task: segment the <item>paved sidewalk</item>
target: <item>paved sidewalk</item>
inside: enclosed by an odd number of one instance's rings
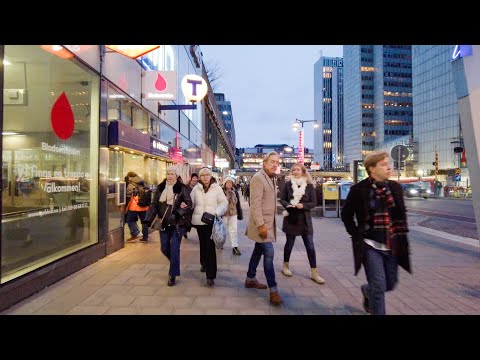
[[[196,231],[192,230],[188,240],[183,239],[181,247],[181,274],[174,287],[167,287],[168,260],[160,253],[158,232],[152,235],[149,244],[134,243],[87,267],[6,310],[0,314],[207,314],[241,315],[245,314],[266,315],[271,314],[364,315],[360,285],[366,281],[363,268],[357,277],[353,276],[353,258],[350,241],[339,218],[313,218],[319,274],[326,279],[325,285],[318,285],[309,279],[309,266],[303,242],[298,236],[290,261],[294,277],[288,278],[281,274],[285,236],[279,229],[279,239],[275,246],[275,263],[277,282],[285,304],[278,307],[271,306],[268,300],[268,290],[245,289],[244,282],[254,243],[244,236],[247,220],[239,221],[239,246],[242,256],[235,256],[228,241],[223,250],[217,250],[218,273],[213,289],[206,285],[205,273],[199,271],[199,244]],[[399,273],[400,282],[397,288],[386,296],[387,314],[480,314],[480,248],[411,230],[410,235],[413,271],[413,276],[401,269]],[[265,282],[262,264],[259,264],[257,277],[261,282]],[[410,225],[424,218],[411,215]],[[245,219],[248,219],[248,205],[243,203]],[[282,215],[277,215],[278,228],[281,228]]]

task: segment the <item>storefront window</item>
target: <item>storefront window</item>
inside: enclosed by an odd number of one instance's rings
[[[43,46],[5,45],[4,88],[2,143],[2,220],[1,243],[1,283],[8,281],[97,242],[98,154],[99,95],[99,77],[72,57],[60,57]]]
[[[108,230],[109,232],[119,228],[122,226],[123,216],[123,206],[117,205],[117,197],[116,191],[117,189],[116,184],[120,181],[124,181],[123,160],[123,152],[110,150],[109,153],[108,189],[107,202],[108,200]]]

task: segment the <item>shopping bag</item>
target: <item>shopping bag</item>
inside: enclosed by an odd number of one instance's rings
[[[227,231],[225,227],[221,218],[217,216],[216,216],[214,221],[211,238],[214,242],[217,249],[221,249],[223,246],[227,238]]]

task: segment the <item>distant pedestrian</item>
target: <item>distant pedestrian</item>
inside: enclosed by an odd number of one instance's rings
[[[398,265],[411,273],[411,269],[407,234],[408,230],[405,204],[401,185],[394,181],[388,180],[391,175],[391,168],[389,154],[384,151],[375,151],[366,156],[364,164],[369,176],[351,187],[341,214],[347,232],[351,235],[354,255],[354,270],[356,276],[363,263],[368,283],[361,286],[361,290],[364,298],[363,303],[365,311],[374,315],[385,315],[385,291],[392,291],[398,282]]]
[[[144,180],[137,174],[133,172],[129,172],[125,179],[128,180],[126,194],[128,201],[125,207],[125,214],[126,212],[125,220],[129,228],[131,234],[130,238],[126,239],[126,242],[134,242],[140,238],[140,231],[137,222],[139,218],[142,223],[142,232],[141,230],[142,238],[139,240],[143,242],[148,242],[148,227],[143,224],[144,219],[149,206],[143,206],[140,202],[139,204],[141,191],[146,187]]]
[[[238,247],[238,233],[237,235],[238,220],[243,220],[243,213],[240,202],[240,198],[238,192],[234,186],[234,179],[228,176],[224,178],[223,186],[223,190],[227,199],[228,203],[227,211],[225,213],[223,217],[223,221],[225,226],[227,230],[227,236],[231,244],[233,254],[238,255],[242,255]]]
[[[193,188],[198,182],[198,174],[196,173],[192,173],[190,177],[190,179],[187,185],[187,189],[189,190],[189,194]],[[192,227],[191,222],[192,214],[190,211],[190,213],[186,215],[187,221],[188,219],[186,231],[184,235],[184,238],[187,239],[188,237],[187,233],[190,233]]]
[[[267,154],[263,161],[263,169],[259,171],[252,177],[249,185],[251,199],[249,219],[246,235],[255,242],[254,249],[249,262],[249,266],[245,283],[246,288],[266,289],[267,285],[260,283],[256,278],[257,268],[262,256],[264,257],[263,264],[264,271],[268,286],[270,289],[270,302],[274,305],[280,305],[283,301],[279,294],[275,277],[275,272],[273,263],[274,257],[274,248],[273,244],[276,240],[276,219],[275,217],[277,205],[277,188],[275,174],[278,167],[280,159],[278,153],[272,151]]]
[[[305,246],[311,270],[310,278],[318,284],[322,284],[326,281],[318,274],[316,262],[316,255],[313,237],[313,225],[310,210],[316,206],[316,195],[312,180],[305,167],[301,164],[294,164],[291,168],[290,180],[285,183],[281,195],[280,202],[284,207],[282,231],[286,233],[286,242],[284,248],[284,260],[282,273],[286,276],[292,276],[293,274],[289,267],[289,260],[295,241],[296,236],[301,236]]]

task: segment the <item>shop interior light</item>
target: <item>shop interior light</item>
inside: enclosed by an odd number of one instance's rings
[[[114,147],[114,150],[119,150],[119,147]]]
[[[4,59],[3,61],[3,65],[11,65],[11,64],[8,60]]]
[[[148,53],[160,47],[160,45],[105,45],[108,49],[112,50],[130,58],[135,59]]]

